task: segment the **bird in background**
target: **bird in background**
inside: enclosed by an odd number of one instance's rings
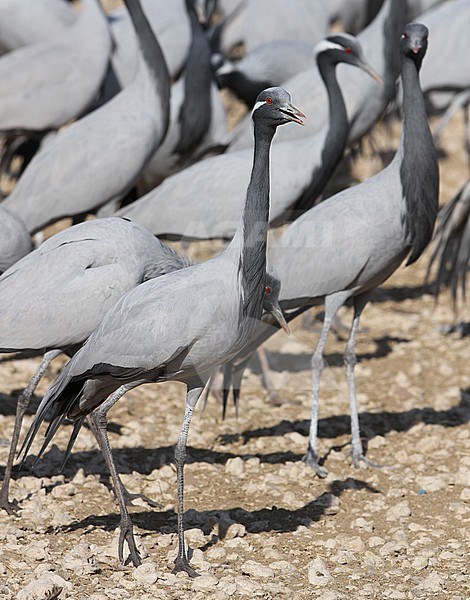
[[[30,138],[39,140],[51,130],[56,130],[73,119],[82,115],[97,95],[105,76],[111,54],[111,40],[106,18],[99,0],[82,0],[82,12],[70,26],[65,25],[59,33],[19,48],[0,57],[0,134],[6,139],[2,154],[2,168],[9,163],[19,143]],[[41,22],[34,24],[40,28]]]
[[[118,211],[116,215],[128,218],[144,225],[157,235],[192,239],[231,238],[236,228],[250,174],[252,157],[249,148],[241,151],[213,157],[195,164],[168,178],[159,186],[135,202]],[[336,66],[342,63],[360,68],[373,78],[381,80],[367,61],[357,40],[346,33],[327,37],[315,47],[315,55],[324,84],[328,91],[330,117],[324,128],[308,138],[274,145],[271,154],[272,178],[270,221],[271,225],[278,225],[297,216],[316,201],[341,158],[348,138],[349,127],[344,100],[335,75]]]
[[[187,437],[194,408],[214,367],[234,357],[251,337],[262,315],[266,265],[266,244],[269,210],[269,155],[272,139],[278,126],[289,122],[302,123],[303,114],[291,104],[290,95],[281,88],[270,88],[261,93],[253,113],[255,146],[252,173],[241,218],[235,235],[228,247],[218,256],[210,260],[144,283],[122,297],[60,374],[44,396],[25,441],[24,452],[28,452],[40,425],[51,408],[52,417],[40,455],[66,417],[76,424],[67,450],[68,454],[85,417],[93,411],[107,445],[106,428],[106,413],[127,390],[145,383],[173,380],[184,382],[187,387],[184,420],[175,450],[178,488],[178,552],[174,570],[196,574],[188,562],[184,540],[183,473],[186,456]],[[134,564],[140,564],[140,559],[134,540],[132,523],[121,494],[115,468],[111,475],[121,511],[119,557],[123,561],[123,545],[126,540],[130,550],[130,558]]]
[[[424,99],[419,82],[419,71],[428,46],[428,29],[421,23],[409,23],[403,30],[399,43],[399,50],[404,97],[402,130],[398,149],[391,163],[384,169],[362,183],[338,193],[306,212],[288,227],[268,252],[268,264],[275,268],[282,282],[279,301],[288,323],[311,306],[325,303],[323,327],[312,358],[312,397],[311,420],[306,460],[319,476],[325,477],[327,473],[319,461],[317,451],[318,413],[321,375],[324,367],[323,351],[332,322],[339,308],[346,304],[353,306],[354,316],[344,355],[350,401],[353,463],[357,468],[362,463],[374,465],[364,454],[361,440],[354,373],[356,361],[355,344],[361,315],[374,289],[386,280],[407,259],[406,265],[412,264],[419,258],[431,239],[438,208],[439,176],[437,157],[427,119]],[[231,384],[235,386],[237,398],[244,368],[252,350],[272,335],[273,329],[261,324],[250,342],[231,364],[225,366],[225,397]]]
[[[35,233],[47,225],[63,217],[83,215],[97,209],[107,203],[117,201],[133,187],[146,164],[166,135],[169,121],[169,104],[170,90],[169,75],[160,46],[151,29],[139,0],[124,0],[139,36],[141,57],[134,81],[111,100],[98,109],[73,124],[50,141],[31,161],[12,192],[4,202],[5,206],[22,218],[31,233]]]

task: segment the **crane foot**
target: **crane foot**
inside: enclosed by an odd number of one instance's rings
[[[378,464],[367,458],[365,456],[362,452],[356,453],[353,450],[352,455],[354,465],[356,468],[360,468],[362,462],[365,466],[376,468],[382,468],[382,465]]]
[[[118,545],[118,556],[121,564],[126,565],[131,562],[136,567],[143,563],[142,561],[135,542],[132,523],[126,522],[121,522],[120,527],[120,533]],[[124,541],[127,542],[129,549],[129,555],[125,561],[124,558]]]
[[[175,566],[172,571],[173,574],[183,571],[187,573],[190,577],[194,578],[200,576],[198,572],[190,566],[186,558],[178,556],[175,560]]]
[[[18,510],[19,510],[19,506],[17,501],[9,502],[8,497],[4,498],[5,497],[0,497],[0,509],[2,509],[6,511],[8,515],[16,515]]]
[[[311,467],[317,476],[321,478],[325,478],[328,476],[328,472],[326,469],[319,465],[317,457],[315,452],[309,447],[307,451],[302,460],[310,467]]]

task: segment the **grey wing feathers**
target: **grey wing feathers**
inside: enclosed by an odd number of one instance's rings
[[[466,183],[452,200],[441,209],[438,218],[438,224],[434,235],[435,245],[427,268],[426,281],[429,279],[430,271],[434,263],[439,263],[436,277],[436,294],[438,295],[443,286],[450,285],[454,306],[456,308],[459,286],[464,300],[466,293],[466,284],[467,274],[470,262],[470,179]]]

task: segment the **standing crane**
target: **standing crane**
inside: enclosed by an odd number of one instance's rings
[[[326,477],[326,470],[318,463],[317,444],[318,412],[321,374],[324,366],[323,351],[333,319],[341,306],[352,303],[354,316],[344,355],[349,392],[352,435],[352,458],[356,468],[362,463],[373,464],[365,457],[361,442],[354,373],[356,361],[355,346],[360,317],[374,289],[391,276],[406,258],[409,266],[419,258],[431,239],[438,208],[439,174],[437,157],[427,119],[423,94],[419,82],[419,71],[428,46],[428,30],[423,24],[411,23],[404,28],[399,44],[403,90],[403,125],[398,149],[392,161],[385,169],[358,185],[338,193],[306,212],[286,229],[268,253],[268,264],[276,270],[282,282],[280,305],[288,322],[312,306],[325,303],[323,327],[312,358],[312,398],[311,421],[306,461],[320,477]],[[272,335],[274,329],[262,324],[248,345],[231,364],[225,367],[225,398],[230,384],[234,384],[237,397],[243,369],[252,350]]]
[[[271,143],[278,126],[290,122],[302,123],[303,114],[291,104],[289,94],[281,88],[269,88],[260,94],[253,114],[255,146],[252,173],[247,191],[245,204],[236,234],[227,248],[218,256],[208,261],[144,283],[125,295],[109,312],[81,349],[69,362],[46,393],[26,438],[24,448],[26,454],[48,410],[52,408],[52,418],[40,456],[66,417],[71,418],[75,424],[67,450],[68,454],[85,417],[93,412],[105,445],[109,448],[106,431],[107,412],[126,391],[145,383],[173,380],[184,382],[187,387],[185,414],[175,452],[178,488],[178,555],[175,562],[175,570],[196,574],[189,564],[184,541],[184,468],[188,433],[194,408],[214,367],[234,357],[251,337],[262,315],[266,265],[266,242],[268,226],[270,178],[269,173],[269,155]],[[112,476],[121,511],[119,557],[123,561],[123,543],[127,541],[132,562],[137,565],[140,561],[133,534],[133,529],[114,468]]]

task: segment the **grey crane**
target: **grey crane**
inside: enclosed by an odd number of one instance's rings
[[[178,484],[178,554],[174,568],[195,574],[188,561],[184,541],[183,495],[187,437],[193,411],[213,368],[236,355],[253,333],[261,316],[265,282],[266,252],[269,206],[269,152],[272,139],[278,126],[292,121],[299,123],[304,115],[290,104],[290,95],[281,88],[270,88],[263,92],[253,113],[255,145],[252,174],[247,191],[245,204],[236,235],[223,253],[208,261],[144,283],[125,295],[109,312],[81,349],[71,360],[46,393],[25,441],[26,454],[48,409],[52,408],[53,414],[41,454],[67,415],[75,422],[68,451],[71,447],[85,416],[96,409],[97,423],[106,442],[106,414],[110,407],[128,390],[144,383],[177,380],[187,385],[185,414],[175,453]],[[115,469],[113,477],[121,511],[119,554],[123,560],[123,544],[126,539],[135,565],[141,561],[133,539],[132,523],[120,493]]]
[[[168,126],[169,100],[169,76],[160,47],[149,25],[138,0],[125,0],[139,36],[143,58],[133,83],[100,108],[76,122],[49,142],[45,148],[35,156],[22,175],[13,191],[5,201],[5,205],[21,217],[30,232],[36,232],[48,224],[65,216],[80,215],[96,209],[108,202],[122,197],[134,184],[145,165],[164,137]]]
[[[437,263],[437,270],[435,284],[435,292],[437,297],[442,287],[448,285],[451,289],[454,310],[457,314],[459,296],[465,302],[467,278],[470,262],[470,179],[467,180],[452,200],[439,211],[438,222],[434,235],[434,247],[428,264],[426,276],[428,282],[432,266]],[[455,326],[449,326],[449,330],[459,329],[463,335],[466,326],[462,323]]]
[[[405,13],[406,3],[402,0],[386,0],[382,8],[370,25],[357,36],[365,55],[384,82],[383,87],[360,71],[338,66],[338,80],[345,98],[348,117],[351,127],[348,138],[349,145],[356,142],[371,129],[395,95],[396,80],[399,74],[399,64],[395,45],[405,23]],[[283,83],[303,107],[308,114],[315,114],[315,119],[309,120],[301,131],[291,131],[281,130],[274,143],[273,148],[282,141],[309,136],[323,127],[328,119],[328,99],[316,64]],[[227,140],[229,144],[228,151],[236,151],[249,146],[251,137],[249,120],[245,118],[230,133]]]
[[[325,314],[322,330],[312,358],[312,407],[309,443],[306,459],[318,475],[325,476],[327,471],[318,463],[316,448],[320,378],[323,368],[323,351],[332,321],[340,307],[347,303],[353,305],[354,316],[344,356],[349,391],[352,433],[352,455],[355,466],[368,461],[364,456],[361,440],[354,379],[355,343],[361,314],[373,290],[390,276],[408,256],[407,265],[417,260],[431,239],[438,206],[439,175],[436,153],[427,121],[424,99],[419,83],[419,69],[428,45],[428,29],[421,24],[413,23],[405,27],[400,42],[401,74],[404,92],[403,123],[399,146],[393,160],[385,169],[357,186],[344,190],[309,210],[287,228],[268,254],[268,263],[274,267],[282,282],[279,301],[288,322],[311,306],[325,303]],[[231,380],[236,387],[240,385],[242,369],[250,352],[271,335],[273,330],[262,325],[248,346],[226,370],[226,390]]]
[[[125,219],[111,218],[84,222],[55,234],[34,251],[5,272],[0,279],[0,352],[48,349],[39,367],[25,390],[19,397],[14,428],[3,483],[0,492],[0,507],[12,512],[13,506],[9,501],[9,484],[23,417],[38,383],[52,360],[62,352],[72,355],[99,324],[106,313],[123,294],[142,282],[188,266],[189,262],[160,241],[144,228]],[[286,327],[278,302],[280,283],[274,274],[266,273],[264,307],[282,327]],[[9,239],[7,230],[4,237],[0,236],[0,246]],[[127,501],[136,496],[123,489]],[[7,257],[0,254],[0,267]],[[12,215],[11,220],[17,225],[18,218]],[[8,212],[0,206],[0,215]],[[4,233],[2,229],[3,221],[0,221],[0,233]],[[23,226],[30,244],[30,236]]]
[[[108,65],[111,47],[111,42],[106,19],[98,0],[82,0],[83,8],[82,13],[71,26],[54,36],[17,49],[0,58],[0,130],[3,135],[11,135],[23,132],[42,132],[52,129],[56,129],[82,113],[96,96],[103,80]]]
[[[72,355],[98,325],[106,313],[122,295],[143,281],[188,266],[188,262],[162,243],[143,227],[123,219],[111,218],[85,222],[57,233],[6,271],[0,279],[0,352],[32,350],[47,350],[37,371],[18,401],[15,424],[4,479],[0,493],[0,506],[9,512],[13,510],[8,498],[10,476],[23,417],[37,385],[52,360],[63,351]],[[8,212],[0,205],[0,214]]]
[[[0,0],[0,49],[6,52],[43,40],[50,39],[61,32],[75,21],[76,14],[71,5],[63,0],[23,0],[19,2],[15,0]]]
[[[32,247],[32,242],[31,237],[23,222],[13,213],[0,204],[0,275],[25,255],[31,251]]]
[[[250,175],[251,151],[249,149],[213,157],[195,164],[168,178],[158,187],[117,213],[142,224],[158,235],[191,238],[229,238],[233,235],[242,206],[243,194]],[[271,161],[273,176],[271,199],[270,222],[277,225],[291,215],[296,203],[301,203],[303,209],[317,198],[340,159],[346,143],[349,129],[344,101],[335,76],[335,70],[338,62],[357,66],[376,78],[375,73],[364,58],[360,46],[354,38],[347,34],[329,36],[317,46],[316,56],[321,74],[328,91],[330,111],[330,121],[319,133],[299,141],[273,145]]]

